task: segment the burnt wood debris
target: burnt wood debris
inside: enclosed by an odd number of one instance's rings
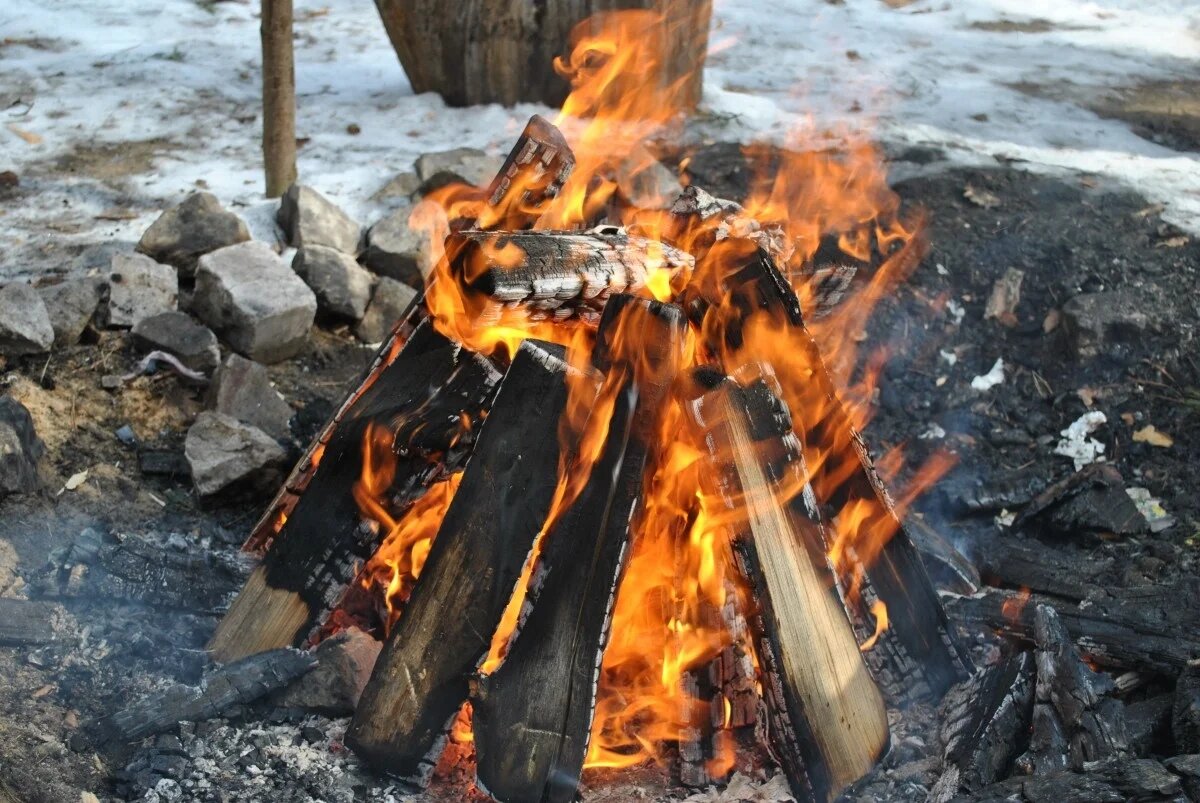
[[[31,584],[47,601],[0,600],[0,643],[56,648],[66,625],[57,601],[99,591],[116,599],[224,613],[206,648],[218,666],[89,722],[82,730],[92,741],[124,744],[265,700],[314,667],[313,645],[350,623],[378,655],[348,726],[344,742],[368,765],[414,789],[429,787],[455,731],[469,734],[475,786],[499,801],[571,802],[584,781],[613,615],[664,437],[686,439],[699,453],[698,493],[724,507],[730,569],[723,606],[704,601],[701,626],[724,633],[727,641],[682,671],[684,708],[670,772],[682,786],[699,788],[729,777],[720,756],[747,749],[781,768],[796,801],[826,803],[848,793],[900,751],[893,712],[915,706],[939,712],[930,801],[1181,799],[1200,790],[1200,587],[1186,579],[1163,585],[1125,586],[1110,582],[1126,568],[1118,557],[1044,542],[1147,533],[1147,524],[1114,467],[1096,464],[1061,480],[970,488],[946,507],[980,515],[1011,506],[1023,537],[986,535],[969,558],[929,519],[902,522],[808,326],[831,312],[871,267],[867,262],[808,266],[812,309],[801,310],[784,233],[692,185],[656,213],[660,228],[588,226],[547,228],[547,214],[572,175],[576,159],[559,129],[534,115],[489,185],[465,190],[464,216],[448,221],[443,251],[432,273],[251,529],[244,561],[174,554],[139,536],[87,534],[52,558]],[[397,522],[451,479],[455,483],[408,594],[382,623],[366,569],[389,533],[363,509],[357,492],[371,468],[367,443],[383,446],[390,468],[377,505]],[[869,509],[863,529],[886,534],[873,561],[850,572],[833,558],[839,515]],[[540,327],[518,345],[489,351],[460,333],[514,324]],[[768,321],[774,344],[811,368],[798,376],[763,351],[754,327]],[[913,237],[886,257],[892,269],[910,271],[926,252],[920,226]],[[540,337],[554,325],[587,328],[583,356]],[[961,635],[1000,635],[1004,650],[969,652]],[[450,284],[468,325],[455,330],[440,305]],[[1177,747],[1168,760],[1150,758],[1164,742]]]

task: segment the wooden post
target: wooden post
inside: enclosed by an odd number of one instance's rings
[[[261,13],[261,32],[263,87],[263,151],[265,170],[266,196],[270,198],[279,197],[296,181],[295,86],[293,44],[293,0],[262,0]]]

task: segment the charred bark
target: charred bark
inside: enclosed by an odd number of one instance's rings
[[[630,524],[634,517],[664,395],[682,359],[684,316],[677,307],[619,295],[607,308],[592,362],[608,373],[600,394],[616,394],[601,450],[578,497],[547,527],[519,627],[498,670],[482,678],[473,705],[478,781],[499,801],[568,801],[574,798],[586,753],[600,665],[617,585],[624,563]],[[635,328],[641,336],[612,344],[605,337],[618,328]],[[644,345],[648,354],[630,353]],[[646,370],[634,370],[639,359]]]
[[[541,116],[533,115],[488,189],[487,196],[488,206],[478,221],[478,228],[486,231],[495,230],[514,231],[531,227],[546,210],[559,193],[574,169],[575,157],[561,132]]]
[[[386,534],[377,523],[364,521],[352,492],[363,473],[363,441],[371,425],[383,426],[394,438],[395,471],[386,502],[395,516],[418,498],[432,482],[458,469],[467,455],[477,426],[490,403],[500,376],[490,361],[451,343],[427,324],[420,325],[395,356],[352,395],[352,402],[328,436],[316,470],[265,555],[214,634],[208,648],[222,661],[277,647],[301,644],[337,603],[362,562],[370,558]],[[472,422],[464,433],[463,417]]]
[[[1200,584],[1190,579],[1168,585],[1094,591],[1081,605],[1037,595],[1030,598],[1017,592],[991,589],[970,597],[944,596],[946,608],[957,624],[975,629],[988,628],[1006,636],[1030,643],[1035,642],[1034,611],[1038,604],[1047,604],[1055,609],[1082,654],[1099,665],[1112,668],[1143,670],[1153,674],[1177,675],[1191,659],[1200,656],[1200,614],[1193,605],[1180,604],[1181,600],[1200,599]]]
[[[438,532],[419,580],[379,659],[347,734],[346,742],[364,758],[398,776],[426,785],[440,752],[448,726],[468,694],[468,679],[485,654],[535,537],[544,522],[554,493],[559,450],[556,438],[546,436],[567,405],[566,367],[560,347],[528,340],[522,344],[499,388],[493,409],[484,424],[460,486]]]

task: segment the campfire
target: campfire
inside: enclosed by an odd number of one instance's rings
[[[488,188],[446,185],[415,208],[412,223],[428,233],[437,258],[424,287],[366,372],[310,447],[246,543],[264,557],[215,633],[209,650],[224,662],[278,647],[310,644],[353,625],[387,640],[345,740],[363,759],[396,776],[427,785],[449,743],[472,761],[479,790],[505,801],[573,800],[584,771],[615,772],[649,761],[670,767],[687,787],[724,780],[735,767],[778,764],[799,800],[830,801],[867,773],[890,747],[886,703],[937,697],[967,673],[968,659],[952,640],[940,604],[901,520],[905,508],[949,466],[939,459],[919,470],[901,498],[890,498],[861,436],[880,359],[857,375],[855,345],[872,308],[919,264],[925,245],[920,218],[903,220],[873,147],[750,159],[762,170],[742,204],[715,198],[696,185],[663,193],[653,149],[681,111],[676,89],[641,80],[657,59],[640,32],[645,11],[595,17],[557,68],[574,87],[557,126],[534,115]],[[891,453],[884,464],[892,474],[903,457]]]

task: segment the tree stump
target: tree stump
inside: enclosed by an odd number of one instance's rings
[[[560,107],[571,86],[553,67],[555,57],[569,55],[571,43],[579,36],[588,34],[590,26],[575,27],[597,13],[617,10],[642,9],[660,13],[663,21],[652,29],[661,40],[654,50],[659,54],[656,75],[645,77],[665,88],[679,84],[682,110],[693,109],[700,99],[702,68],[707,45],[712,0],[545,0],[539,3],[509,0],[375,0],[387,33],[415,92],[437,92],[452,106],[492,103],[540,102]]]

